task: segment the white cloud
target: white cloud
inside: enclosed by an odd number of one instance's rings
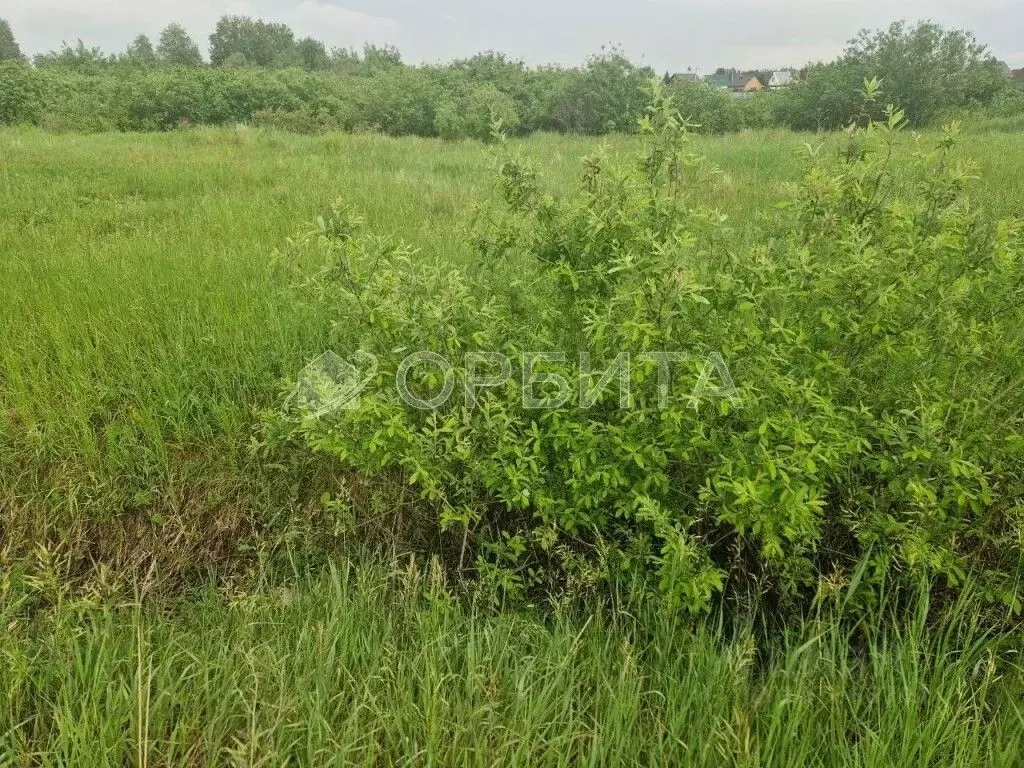
[[[392,19],[354,11],[332,3],[317,2],[316,0],[303,0],[290,15],[290,20],[284,19],[285,23],[289,23],[298,37],[310,36],[322,40],[329,47],[343,45],[359,45],[365,42],[396,42],[401,35],[402,26]]]
[[[819,42],[770,45],[722,46],[720,60],[731,62],[733,66],[744,68],[801,66],[810,63],[833,60],[842,53],[845,47],[845,42],[834,40],[825,40]]]

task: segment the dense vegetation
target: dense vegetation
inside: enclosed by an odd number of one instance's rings
[[[551,131],[595,134],[633,130],[645,104],[642,89],[655,73],[630,61],[620,50],[605,50],[579,67],[532,67],[493,52],[443,65],[406,66],[396,49],[368,45],[361,54],[348,49],[327,50],[321,41],[295,38],[288,27],[242,17],[224,17],[210,38],[210,65],[204,65],[198,46],[179,25],[169,25],[155,47],[144,35],[135,39],[124,54],[109,55],[81,43],[37,56],[29,67],[6,25],[0,35],[0,124],[25,122],[60,130],[165,130],[188,125],[219,125],[245,122],[302,132],[375,130],[393,135],[488,138],[490,121],[498,117],[509,134]],[[962,111],[1010,118],[1024,114],[1024,93],[971,34],[923,22],[911,27],[898,23],[885,30],[861,33],[837,61],[805,67],[792,87],[741,98],[705,83],[672,78],[669,87],[684,115],[699,130],[715,133],[773,126],[807,130],[840,129],[860,114],[859,85],[867,78],[884,78],[887,100],[902,106],[911,125],[923,126]]]
[[[5,163],[0,194],[0,695],[0,765],[141,765],[610,763],[765,765],[1016,765],[1024,732],[1019,636],[1022,506],[1022,238],[1019,134],[908,133],[898,110],[884,115],[877,82],[867,81],[850,131],[801,149],[806,138],[775,130],[722,139],[689,136],[663,89],[633,137],[615,136],[580,165],[593,141],[550,134],[483,147],[372,135],[300,137],[246,126],[140,135],[56,136],[27,126],[0,130]],[[428,413],[407,407],[392,388],[399,346],[445,352],[464,381],[467,352],[567,351],[541,371],[573,379],[572,357],[586,349],[601,372],[623,351],[683,350],[665,409],[641,366],[624,410],[612,385],[585,411],[574,398],[552,409],[527,410],[512,382]],[[328,348],[374,350],[381,373],[355,410],[302,419],[287,396],[301,367]],[[295,70],[152,67],[140,77],[236,77],[255,88],[290,78],[344,78]],[[129,68],[91,74],[13,63],[24,88],[0,91],[4,105],[39,98],[37,77],[111,83]],[[737,398],[688,399],[711,353],[721,353],[735,380]],[[492,108],[479,109],[479,135],[495,136]],[[412,383],[424,395],[437,388],[424,369]]]
[[[286,252],[306,290],[334,314],[333,348],[372,353],[379,362],[376,384],[394,380],[406,354],[422,350],[447,356],[457,385],[499,376],[477,402],[456,398],[429,410],[415,407],[388,386],[367,394],[359,409],[275,425],[354,471],[362,490],[347,489],[343,505],[368,494],[372,508],[406,507],[405,518],[425,542],[443,533],[439,550],[448,568],[461,569],[475,555],[474,570],[507,597],[604,589],[649,599],[655,593],[673,609],[705,611],[716,596],[768,595],[775,604],[793,595],[836,592],[871,603],[883,585],[929,578],[955,589],[972,573],[992,600],[1019,614],[1024,443],[1020,381],[1023,231],[1019,221],[997,221],[970,206],[962,194],[971,167],[949,161],[953,133],[901,171],[910,189],[896,191],[890,165],[904,123],[901,111],[849,134],[842,161],[815,163],[774,222],[763,226],[748,247],[727,242],[718,213],[699,202],[711,168],[687,151],[685,128],[670,99],[657,87],[636,163],[620,166],[599,155],[586,158],[581,189],[563,201],[542,194],[531,166],[509,156],[499,165],[506,213],[489,213],[475,238],[478,262],[470,272],[422,261],[402,244],[361,236],[351,214],[337,209]],[[723,356],[741,383],[736,394],[706,402],[682,396],[704,386],[715,355]],[[495,368],[496,354],[528,370],[524,357],[542,355],[543,408],[529,407],[522,376]],[[438,393],[437,364],[418,367],[413,390]],[[663,353],[681,355],[675,370],[652,386]],[[572,386],[586,354],[587,386]],[[877,97],[877,83],[867,83],[866,102]]]
[[[530,278],[531,291],[518,288],[533,267],[565,250],[591,254],[596,262],[574,266],[586,275],[613,268],[599,260],[632,258],[638,243],[653,237],[688,243],[694,254],[705,253],[686,272],[693,284],[664,283],[676,272],[652,262],[641,277],[630,279],[657,291],[694,293],[693,307],[648,334],[654,339],[686,329],[700,363],[710,351],[722,351],[734,366],[741,383],[744,370],[759,370],[758,386],[769,385],[775,359],[796,366],[794,354],[807,356],[806,382],[796,370],[781,369],[775,388],[798,387],[785,397],[757,395],[753,399],[782,412],[747,407],[735,413],[676,411],[659,444],[650,424],[619,422],[621,414],[597,412],[573,428],[574,440],[591,440],[604,447],[594,458],[623,480],[608,487],[598,471],[598,483],[570,496],[549,483],[565,484],[550,467],[563,465],[559,451],[579,452],[574,442],[553,450],[537,470],[527,457],[510,454],[508,460],[522,467],[498,485],[488,478],[490,459],[481,450],[478,470],[444,449],[437,456],[417,448],[415,433],[363,441],[345,450],[378,446],[381,455],[352,453],[382,494],[392,493],[370,470],[388,455],[425,462],[426,473],[407,472],[431,494],[449,483],[468,483],[456,493],[464,508],[448,511],[440,522],[428,503],[428,517],[404,519],[426,529],[428,538],[439,522],[448,528],[448,567],[474,564],[476,554],[487,564],[507,558],[495,552],[489,562],[489,524],[479,524],[496,500],[525,516],[496,533],[537,537],[530,523],[538,504],[553,504],[547,524],[561,536],[579,528],[569,515],[583,515],[589,526],[603,513],[614,528],[625,515],[637,515],[638,529],[622,539],[602,529],[606,544],[617,542],[659,571],[668,530],[665,520],[645,519],[659,510],[699,507],[711,515],[689,522],[669,517],[668,526],[697,524],[708,528],[686,536],[709,541],[733,541],[721,552],[703,552],[699,547],[690,556],[709,586],[687,598],[692,608],[706,604],[725,579],[755,574],[762,588],[789,593],[818,589],[817,579],[848,574],[869,550],[879,559],[873,578],[882,578],[892,564],[899,573],[923,569],[949,583],[960,583],[971,560],[990,569],[986,584],[992,598],[1014,608],[1015,390],[1012,387],[1018,281],[1009,277],[1020,232],[1011,224],[995,224],[961,198],[959,164],[940,159],[939,171],[908,165],[907,149],[898,149],[897,134],[876,127],[853,139],[865,143],[838,168],[826,164],[791,197],[787,215],[759,235],[747,232],[753,250],[734,251],[733,237],[683,201],[672,226],[683,230],[648,230],[641,212],[648,206],[634,189],[636,170],[627,170],[619,182],[614,168],[595,160],[589,176],[609,179],[566,207],[552,206],[530,188],[512,197],[530,204],[510,221],[498,220],[511,230],[482,233],[474,280],[506,285],[499,319],[476,315],[476,297],[495,293],[486,287],[440,294],[447,311],[467,313],[462,321],[489,335],[488,323],[496,322],[503,334],[491,339],[501,350],[511,342],[525,349],[558,329],[559,338],[578,346],[598,328],[589,314],[550,314],[561,305],[550,297],[568,291],[576,308],[587,308],[594,302],[543,271]],[[354,306],[342,293],[335,302],[306,306],[285,295],[275,298],[264,279],[245,270],[231,279],[255,286],[262,298],[242,316],[283,318],[279,305],[294,304],[289,320],[278,328],[264,321],[240,330],[237,316],[208,315],[192,332],[160,322],[160,311],[112,322],[148,339],[145,353],[125,337],[121,354],[116,336],[97,328],[93,319],[107,316],[125,301],[110,302],[110,293],[79,294],[74,301],[87,315],[64,320],[51,338],[45,323],[31,330],[17,320],[26,316],[44,317],[69,300],[56,284],[47,291],[20,292],[6,305],[6,338],[15,340],[5,379],[4,453],[19,472],[7,476],[12,512],[6,517],[8,554],[26,556],[45,530],[45,540],[58,547],[73,573],[96,559],[126,566],[155,557],[170,572],[234,560],[230,552],[253,535],[265,536],[274,505],[295,509],[289,485],[311,469],[303,463],[296,464],[282,484],[272,483],[279,496],[259,502],[260,488],[277,455],[268,455],[264,467],[244,456],[252,417],[246,412],[246,402],[266,405],[275,380],[300,368],[302,350],[310,357],[331,342],[326,324],[340,319],[339,328],[362,327],[336,315]],[[75,198],[95,201],[85,210],[101,214],[98,220],[84,220],[76,240],[138,247],[153,224],[130,224],[140,204],[155,193],[136,192],[130,176],[121,192],[104,185],[75,193]],[[27,198],[10,206],[8,253],[31,250],[52,239],[56,201]],[[177,297],[193,294],[189,273],[179,271],[172,253],[156,261],[165,276],[126,305],[161,307],[172,318]],[[73,275],[79,263],[81,279],[98,279],[113,288],[138,271],[125,256],[61,260],[60,274]],[[917,298],[926,290],[931,297],[944,290],[932,285],[929,270],[959,276],[950,288],[958,298],[945,312],[920,321],[960,324],[965,330],[944,325],[941,333],[915,327],[914,314],[931,310]],[[404,307],[388,297],[386,311],[396,315],[388,333],[411,335],[406,339],[335,337],[341,350],[373,342],[376,345],[408,344],[422,332],[410,327]],[[632,281],[596,288],[590,284],[597,277],[575,278],[568,283],[594,290],[616,312],[629,310],[636,302],[618,291],[634,290]],[[7,262],[8,286],[25,280],[48,283],[46,260]],[[429,260],[396,261],[392,269],[411,269],[422,291],[449,277]],[[855,325],[814,328],[825,319],[795,312],[788,303],[809,308],[849,306],[841,316]],[[805,348],[788,340],[784,355],[764,342],[765,334],[787,317]],[[624,230],[617,217],[595,241],[582,222],[608,215],[605,210],[633,211]],[[516,415],[499,444],[527,445],[531,421]],[[252,215],[210,233],[215,250],[238,236]],[[252,372],[237,390],[231,379],[216,375],[216,359]],[[675,431],[697,430],[706,441],[677,456]],[[732,496],[749,483],[769,496],[761,502],[739,506]],[[828,418],[800,416],[815,402],[813,391],[828,391]],[[784,461],[779,451],[793,451],[793,434],[812,436],[813,449]],[[714,196],[725,179],[713,173],[707,193],[699,184],[676,191],[686,195]],[[893,283],[889,277],[895,257],[915,263],[905,271],[914,281]],[[581,578],[606,577],[609,564],[584,558]],[[306,477],[312,499],[340,488],[321,478]],[[519,580],[539,574],[532,554],[510,570]],[[213,251],[190,269],[219,274],[225,269]],[[172,538],[187,532],[179,546],[146,551],[155,536]],[[783,296],[732,314],[746,303],[733,294],[753,293],[762,303],[781,290]],[[847,478],[857,476],[866,488],[886,488],[861,500]],[[928,528],[918,509],[942,509],[939,527]],[[856,263],[862,275],[860,284],[842,278],[835,270]],[[610,317],[612,327],[640,328],[641,317]],[[603,344],[617,344],[636,354],[635,341],[606,335]],[[801,255],[812,248],[824,273],[816,275]],[[507,312],[543,319],[543,325],[525,327]],[[488,243],[515,243],[510,253],[487,253]],[[987,350],[968,376],[969,349]],[[114,532],[129,527],[108,539],[96,522],[110,518]],[[238,134],[239,163],[254,139]],[[324,528],[344,534],[347,512]],[[710,312],[719,319],[704,326],[689,314]],[[217,518],[221,535],[203,533],[209,517]],[[772,279],[745,271],[772,264]],[[864,342],[862,333],[889,339],[887,346]],[[211,439],[220,446],[208,458],[200,446]],[[520,487],[532,487],[535,497],[523,506]],[[854,511],[858,504],[886,502],[876,510]],[[955,423],[960,431],[948,436],[937,425]],[[685,253],[665,247],[665,258],[684,259]],[[233,302],[252,306],[253,299],[243,291]],[[468,554],[461,547],[471,527],[473,547]],[[932,369],[928,367],[955,358],[957,367]],[[861,392],[855,383],[857,374],[872,384]],[[524,257],[522,251],[549,254],[542,260]],[[448,333],[454,340],[468,331],[456,326]],[[942,352],[925,353],[928,344],[943,344]],[[966,425],[974,425],[983,437],[970,438]],[[768,211],[771,196],[751,207]],[[859,318],[857,305],[871,309],[872,315]],[[888,389],[881,389],[882,373],[892,376]],[[610,429],[621,437],[620,444],[606,439]],[[637,481],[653,484],[638,496]],[[533,302],[542,302],[548,314],[535,312]],[[654,548],[649,553],[635,548],[645,541]],[[871,540],[881,537],[882,549],[871,549]],[[652,188],[656,201],[669,190]],[[620,279],[633,274],[614,265]],[[793,507],[780,517],[785,497]],[[381,152],[368,147],[368,163]],[[466,250],[450,239],[446,249]],[[389,215],[378,209],[378,226]],[[410,240],[423,240],[416,232],[405,233]],[[826,248],[856,248],[831,254]],[[202,254],[195,242],[183,247]],[[160,339],[181,338],[170,347]],[[774,467],[779,479],[763,475]],[[813,554],[826,545],[826,558]],[[419,293],[409,293],[408,301],[419,301]],[[284,240],[280,229],[270,242]],[[225,409],[225,399],[241,409]],[[254,519],[252,504],[263,507]],[[685,580],[675,582],[680,588],[691,588]],[[321,285],[321,294],[338,286]],[[324,513],[336,514],[333,501]]]
[[[757,627],[741,622],[728,628],[647,611],[638,616],[568,615],[542,622],[528,615],[461,606],[444,587],[437,568],[360,566],[266,585],[258,590],[208,590],[168,605],[115,606],[100,599],[65,599],[50,613],[22,622],[17,594],[4,593],[0,619],[7,629],[0,638],[0,760],[4,765],[116,767],[129,766],[338,766],[363,765],[527,766],[630,765],[902,767],[922,765],[962,768],[1018,766],[1024,730],[1024,677],[1012,650],[988,639],[967,602],[939,626],[929,623],[927,604],[899,610],[895,631],[888,611],[844,627],[825,614],[766,647]]]

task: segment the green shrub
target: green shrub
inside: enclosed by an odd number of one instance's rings
[[[828,65],[820,64],[810,67],[802,80],[777,95],[776,113],[781,124],[795,130],[821,131],[842,129],[856,117],[862,106],[857,89],[863,77],[863,69],[848,61],[839,61]]]
[[[1019,117],[1024,115],[1024,85],[1016,84],[1011,84],[1010,86],[1001,90],[991,105],[991,113],[1000,117]]]
[[[481,263],[465,272],[416,259],[406,246],[364,235],[342,209],[288,249],[313,297],[336,311],[335,343],[340,351],[365,350],[379,358],[378,371],[359,408],[295,422],[270,418],[270,433],[336,458],[355,478],[349,492],[331,504],[352,505],[364,518],[391,509],[413,524],[419,545],[437,550],[453,570],[473,566],[479,577],[511,597],[539,590],[557,596],[612,585],[631,594],[657,592],[667,607],[704,611],[717,595],[768,595],[777,602],[846,593],[854,606],[875,599],[884,583],[912,584],[922,577],[954,590],[974,573],[992,601],[1019,612],[1024,482],[1024,398],[1021,388],[1024,229],[1018,221],[991,221],[961,194],[971,172],[951,160],[952,131],[937,149],[916,156],[914,183],[898,194],[889,165],[901,138],[902,112],[853,130],[838,161],[816,156],[800,188],[780,206],[780,220],[751,246],[736,251],[721,234],[722,216],[695,203],[712,168],[687,152],[682,118],[659,89],[641,126],[646,144],[635,161],[621,166],[600,155],[587,159],[580,190],[566,201],[543,195],[530,165],[507,155],[498,169],[507,210],[488,214],[475,241]],[[588,353],[597,372],[628,353],[631,390],[627,403],[609,386],[586,408],[578,391],[562,404],[528,409],[513,378],[472,400],[454,397],[433,411],[411,408],[389,387],[404,356],[419,349],[447,357],[460,385],[470,380],[478,364],[466,356],[566,352],[565,361],[547,360],[538,370],[573,381],[579,352]],[[720,354],[739,387],[735,398],[690,398],[704,390]],[[685,352],[666,391],[655,385],[658,352]],[[443,380],[436,367],[419,366],[409,378],[412,391],[436,393]]]
[[[45,129],[58,132],[78,132],[91,133],[123,129],[125,123],[123,105],[119,104],[115,96],[119,91],[119,82],[114,79],[83,74],[44,69],[36,72],[41,81],[42,105],[39,122]]]
[[[37,122],[42,108],[41,97],[38,79],[26,63],[19,59],[0,60],[0,125]]]
[[[443,139],[450,141],[465,138],[467,134],[466,123],[465,119],[458,103],[453,100],[448,100],[439,104],[435,112],[435,129],[438,136]]]
[[[650,68],[636,66],[615,48],[590,58],[577,76],[565,81],[562,90],[554,100],[552,122],[560,130],[590,134],[600,134],[618,131],[632,131],[638,117],[642,114],[644,105],[643,86],[654,75]]]
[[[438,101],[438,94],[428,74],[420,70],[396,67],[382,70],[369,77],[354,79],[352,97],[354,104],[353,112],[357,129],[378,131],[390,135],[436,136],[434,106]]]
[[[253,114],[251,121],[253,125],[302,134],[317,134],[342,129],[338,123],[327,110],[322,108],[315,112],[308,107],[297,110],[268,109],[260,110]]]
[[[681,115],[689,121],[696,132],[717,134],[739,130],[742,126],[741,108],[745,106],[728,91],[715,88],[705,82],[673,81],[668,89],[679,109]]]
[[[504,93],[490,83],[471,87],[468,93],[442,101],[437,106],[435,112],[435,126],[436,134],[446,140],[472,138],[487,141],[492,137],[492,125],[498,123],[503,131],[510,133],[517,132],[521,125],[515,102],[512,97]]]
[[[493,85],[488,83],[473,88],[465,99],[464,108],[466,132],[469,137],[484,140],[489,139],[492,133],[492,125],[497,122],[503,130],[509,133],[516,132],[521,124],[514,100]]]

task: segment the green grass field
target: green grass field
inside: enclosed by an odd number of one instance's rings
[[[54,135],[32,130],[0,130],[0,602],[0,766],[45,765],[609,764],[714,765],[1019,765],[1024,734],[1024,677],[1012,652],[1020,638],[989,637],[963,616],[935,628],[913,618],[892,634],[879,616],[849,629],[824,619],[760,649],[750,632],[649,619],[641,632],[621,617],[503,613],[455,604],[400,565],[337,566],[332,572],[266,576],[259,532],[268,520],[302,518],[319,497],[314,467],[283,467],[253,448],[258,412],[280,404],[283,384],[326,346],[327,318],[292,301],[270,264],[272,253],[329,203],[339,198],[364,211],[370,229],[402,238],[420,249],[420,258],[462,262],[475,203],[493,194],[488,150],[479,144],[335,135],[310,138],[251,130],[202,129],[163,134]],[[785,184],[801,177],[800,145],[818,138],[777,132],[693,140],[723,172],[706,199],[728,213],[736,239],[761,217],[771,216]],[[1024,133],[980,133],[966,136],[958,150],[978,162],[977,202],[1003,217],[1024,211]],[[594,140],[540,135],[521,142],[555,194],[571,187]],[[613,153],[633,144],[632,138],[607,140]],[[166,591],[148,601],[124,597]]]
[[[163,495],[184,463],[211,462],[230,474],[249,442],[252,409],[274,404],[279,384],[322,348],[319,324],[288,301],[266,269],[272,252],[328,204],[340,198],[364,211],[370,230],[394,234],[419,248],[424,259],[463,259],[466,227],[477,199],[492,194],[488,151],[478,143],[449,144],[428,140],[336,135],[309,138],[242,130],[200,130],[169,134],[76,136],[11,130],[0,133],[0,252],[4,300],[0,306],[0,333],[4,340],[0,400],[7,415],[0,436],[0,455],[24,469],[16,485],[7,473],[1,491],[9,504],[31,506],[42,489],[49,509],[65,506],[109,508],[109,500]],[[816,137],[777,133],[694,139],[694,146],[725,172],[706,197],[731,216],[736,230],[771,211],[785,184],[801,176],[800,145]],[[982,179],[975,191],[979,200],[1001,216],[1018,211],[1024,198],[1024,140],[1019,133],[970,136],[961,149],[979,163]],[[521,144],[538,161],[553,193],[567,188],[579,177],[580,159],[600,143],[591,139],[538,136]],[[606,141],[610,151],[623,150],[629,139]],[[36,482],[38,472],[48,473],[45,487]]]
[[[48,540],[53,547],[72,547],[66,538],[79,522],[138,508],[171,521],[208,512],[233,520],[259,506],[275,508],[283,502],[280,493],[269,499],[248,454],[255,411],[278,404],[280,384],[324,349],[325,322],[290,302],[267,268],[272,252],[336,198],[362,209],[372,230],[396,235],[419,248],[423,258],[459,261],[465,257],[465,230],[478,197],[492,194],[489,152],[480,144],[344,135],[308,138],[243,130],[198,130],[162,135],[55,136],[39,132],[5,132],[1,138],[5,159],[0,185],[0,249],[11,256],[0,264],[6,295],[0,313],[4,344],[0,396],[6,418],[0,425],[0,454],[18,471],[6,473],[0,493],[13,512],[9,530],[26,530],[23,541]],[[780,133],[698,143],[725,171],[712,199],[736,217],[737,226],[769,212],[784,180],[798,177],[798,138]],[[579,174],[579,160],[599,143],[588,139],[539,136],[522,144],[541,163],[553,192],[568,188]],[[608,141],[613,152],[631,141]],[[186,525],[170,536],[190,536]]]
[[[625,615],[552,616],[546,622],[527,614],[459,608],[428,573],[363,565],[248,591],[212,589],[158,606],[104,606],[89,598],[65,602],[33,622],[10,621],[21,607],[8,601],[0,614],[8,629],[0,643],[0,764],[7,766],[207,766],[448,765],[942,766],[1019,765],[1024,724],[1022,671],[997,661],[998,645],[978,629],[976,614],[965,610],[941,628],[926,628],[924,610],[901,617],[902,630],[885,634],[869,621],[846,629],[824,618],[761,648],[752,627],[675,622],[653,612],[637,621]]]

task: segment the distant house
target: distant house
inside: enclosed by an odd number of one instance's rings
[[[700,78],[695,72],[685,72],[683,73],[676,73],[669,76],[668,82],[699,82]]]
[[[764,86],[759,78],[753,75],[740,75],[738,80],[734,78],[733,82],[734,86],[734,90],[740,90],[744,92],[760,91],[763,90]],[[738,83],[742,83],[742,88],[737,88]]]
[[[767,86],[770,90],[788,87],[794,83],[794,75],[792,70],[777,70],[772,73]]]
[[[1012,77],[1016,79],[1024,79],[1024,68],[1013,70],[1011,73]]]
[[[732,88],[732,79],[735,72],[725,71],[721,71],[713,74],[707,78],[707,82],[712,86],[716,88],[728,90]]]
[[[724,90],[729,90],[737,94],[747,93],[762,90],[764,87],[760,79],[753,73],[745,73],[734,70],[720,70],[707,78],[708,83],[714,87]]]

